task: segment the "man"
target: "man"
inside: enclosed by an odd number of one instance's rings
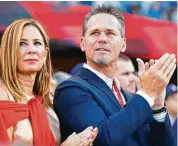
[[[139,75],[140,88],[128,103],[124,92],[120,93],[119,90],[119,84],[115,77],[117,66],[117,59],[120,53],[126,51],[126,45],[124,27],[124,21],[123,17],[117,9],[111,6],[99,6],[87,14],[84,20],[83,27],[83,33],[81,39],[81,48],[86,54],[87,63],[81,68],[80,72],[58,86],[55,92],[54,105],[55,110],[61,123],[62,139],[69,135],[73,131],[79,132],[88,126],[98,127],[98,135],[96,140],[93,145],[98,146],[174,146],[174,140],[171,131],[171,127],[169,119],[167,115],[166,107],[164,107],[164,98],[161,93],[167,85],[175,69],[175,55],[165,54],[157,61],[150,61],[149,68],[141,59],[137,59],[138,61],[140,70]]]
[[[169,115],[171,122],[173,133],[174,134],[176,141],[177,139],[177,97],[178,99],[177,86],[174,84],[169,84],[166,89],[166,97],[165,101]]]
[[[134,75],[135,69],[131,60],[128,56],[121,54],[120,54],[118,58],[117,66],[117,70],[116,77],[118,80],[121,86],[124,91],[130,94],[135,94],[136,90],[136,86],[134,78]]]

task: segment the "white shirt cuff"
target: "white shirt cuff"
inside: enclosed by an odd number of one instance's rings
[[[135,93],[141,96],[147,101],[151,108],[154,104],[154,100],[152,98],[142,91],[139,91],[139,90]]]
[[[135,93],[141,96],[147,101],[151,108],[154,104],[154,99],[153,99],[145,93],[143,91],[139,91],[139,90]],[[160,122],[164,122],[166,117],[167,112],[161,112],[163,113],[153,114],[153,118],[157,121]]]
[[[157,121],[160,122],[164,122],[166,117],[167,112],[161,112],[163,113],[153,114],[153,118]]]

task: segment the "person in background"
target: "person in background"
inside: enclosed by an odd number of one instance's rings
[[[0,143],[12,143],[16,141],[20,141],[27,144],[37,146],[54,146],[58,145],[65,146],[90,146],[93,141],[97,135],[97,128],[89,127],[82,132],[78,134],[74,133],[71,135],[61,144],[61,138],[59,122],[57,117],[54,111],[53,111],[49,96],[50,96],[50,90],[52,74],[52,70],[50,53],[49,46],[49,39],[45,31],[39,22],[32,19],[21,19],[12,23],[5,31],[2,38],[0,49],[0,119]]]
[[[177,86],[174,84],[169,84],[166,89],[166,97],[165,101],[166,105],[169,115],[171,121],[172,129],[176,140],[177,142],[177,112],[178,114],[177,105],[177,97],[178,99]]]
[[[53,99],[55,90],[58,85],[64,81],[71,77],[71,75],[67,73],[62,71],[58,71],[57,73],[56,71],[51,79],[51,88],[50,95],[51,93],[50,99],[51,103],[53,103]]]
[[[118,80],[122,89],[126,92],[133,95],[134,94],[136,93],[136,86],[134,78],[134,75],[135,69],[131,59],[127,56],[123,54],[120,54],[118,58],[117,68],[116,77]]]
[[[59,72],[55,72],[53,76],[53,79],[56,80],[56,84],[57,86],[63,82],[64,81],[71,77],[71,74],[61,71],[57,71]]]

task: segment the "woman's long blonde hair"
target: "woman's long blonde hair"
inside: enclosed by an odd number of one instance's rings
[[[40,32],[43,38],[45,46],[49,48],[49,38],[41,24],[35,20],[31,19],[21,19],[12,23],[5,31],[2,37],[0,51],[0,61],[1,79],[4,84],[8,89],[14,98],[16,102],[20,102],[24,97],[24,95],[20,86],[17,76],[17,66],[20,47],[20,42],[22,34],[23,28],[28,25],[32,25],[36,27]],[[35,95],[39,95],[43,97],[43,103],[46,108],[50,105],[49,94],[50,96],[50,83],[52,72],[50,50],[48,50],[48,55],[47,53],[46,61],[43,65],[41,70],[37,73],[34,86],[33,91]]]

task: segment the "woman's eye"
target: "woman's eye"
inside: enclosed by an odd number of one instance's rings
[[[36,42],[33,44],[38,45],[42,45],[42,43],[40,42]]]
[[[20,42],[20,46],[23,46],[28,44],[25,42]]]

